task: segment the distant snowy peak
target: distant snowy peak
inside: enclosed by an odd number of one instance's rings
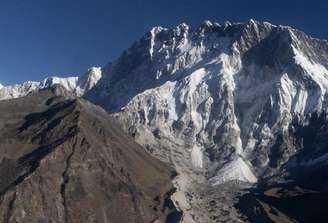
[[[16,98],[25,96],[31,92],[39,89],[43,89],[58,84],[62,86],[67,90],[79,97],[83,95],[87,91],[91,90],[97,83],[101,79],[102,75],[101,68],[97,67],[91,67],[82,77],[68,77],[64,78],[58,77],[49,77],[40,82],[34,81],[29,81],[19,84],[8,86],[0,86],[0,100]]]
[[[9,86],[4,86],[1,88],[0,89],[0,100],[4,100],[9,99],[21,97],[26,95],[32,91],[38,89],[41,84],[40,82],[27,81],[22,84],[17,84]]]
[[[48,77],[50,78],[46,78],[43,82],[40,83],[39,87],[42,88],[50,87],[56,84],[62,85],[64,88],[70,91],[75,91],[73,90],[77,87],[77,83],[79,78],[77,77],[69,77],[65,78],[55,77]]]
[[[102,75],[102,71],[101,67],[91,67],[86,73],[86,74],[80,77],[77,82],[77,88],[76,90],[78,95],[80,96],[84,94],[87,91],[91,90],[98,82],[101,79]]]

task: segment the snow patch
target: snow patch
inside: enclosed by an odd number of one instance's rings
[[[283,113],[283,110],[287,109],[289,113],[291,111],[292,105],[293,100],[296,94],[296,90],[294,86],[292,81],[289,78],[287,73],[286,73],[284,74],[283,74],[280,80],[281,85],[280,98],[281,109],[280,113]]]
[[[161,88],[157,88],[158,94],[163,102],[164,100],[163,104],[165,104],[165,108],[166,108],[169,114],[169,118],[167,118],[171,121],[176,120],[178,119],[178,115],[176,109],[176,104],[175,99],[172,92],[174,91],[176,84],[176,82],[167,81]]]
[[[162,27],[155,27],[151,29],[150,34],[150,43],[149,52],[151,60],[153,59],[154,49],[156,41],[155,43],[155,41],[156,35],[160,32],[164,30],[164,28]]]
[[[294,49],[295,57],[294,57],[297,63],[303,67],[307,71],[311,74],[317,78],[320,78],[325,77],[328,75],[328,71],[324,66],[320,64],[314,63],[310,61],[300,52],[293,47]],[[327,80],[326,78],[321,79],[324,80],[326,85]],[[320,77],[321,76],[323,77]]]
[[[328,71],[326,67],[320,64],[314,63],[311,61],[302,53],[293,46],[292,45],[295,56],[294,57],[294,58],[297,64],[299,64],[320,86],[323,91],[328,88]]]
[[[236,180],[244,182],[252,183],[256,183],[257,179],[250,167],[241,157],[238,157],[228,163],[220,169],[217,175],[213,178],[210,180],[214,182],[213,185],[217,185],[222,184],[226,182]]]
[[[199,168],[203,168],[203,155],[201,149],[202,148],[196,145],[194,145],[191,152],[191,160],[194,167]]]

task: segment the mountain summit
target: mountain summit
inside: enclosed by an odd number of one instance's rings
[[[0,171],[2,178],[0,182],[0,222],[7,222],[141,222],[165,221],[170,213],[166,203],[172,187],[169,168],[146,153],[141,146],[137,144],[117,126],[116,122],[102,109],[82,99],[73,99],[63,87],[55,85],[50,88],[36,91],[22,98],[0,101]]]
[[[126,131],[135,137],[136,141],[143,145],[155,156],[175,167],[180,174],[176,181],[182,193],[177,196],[179,206],[187,213],[195,212],[185,216],[185,222],[209,222],[211,214],[203,214],[204,207],[213,198],[201,198],[197,184],[218,188],[235,181],[254,184],[277,173],[305,148],[292,142],[295,137],[289,130],[295,128],[296,119],[300,126],[306,125],[313,114],[327,110],[328,74],[328,42],[310,37],[302,32],[290,27],[273,25],[269,23],[251,20],[245,23],[225,23],[221,25],[207,20],[195,29],[184,23],[172,28],[154,27],[128,49],[115,61],[103,69],[103,79],[84,96],[91,101],[103,107],[117,118]],[[304,157],[296,163],[308,162],[309,157]],[[220,207],[216,214],[220,215],[226,207]],[[228,200],[226,206],[231,207]],[[202,207],[197,211],[198,205]],[[234,213],[232,207],[230,213]]]
[[[288,209],[289,204],[293,204],[293,195],[305,203],[312,201],[314,208],[316,196],[312,193],[322,194],[325,202],[326,182],[325,178],[327,163],[326,111],[328,106],[328,41],[313,38],[298,30],[285,26],[278,26],[265,22],[250,20],[244,23],[233,23],[227,22],[223,24],[207,21],[195,28],[183,23],[173,28],[154,27],[128,49],[116,60],[100,69],[90,70],[89,74],[100,74],[93,78],[74,79],[73,88],[61,83],[72,92],[102,107],[114,117],[125,132],[129,134],[151,154],[175,168],[178,174],[173,183],[177,189],[172,198],[177,208],[183,212],[182,222],[190,223],[215,222],[216,220],[238,222],[242,219],[257,219],[261,222],[291,222],[305,220],[311,223],[311,216],[319,216],[318,209],[313,208],[301,213]],[[298,203],[299,210],[306,210],[302,203]],[[81,91],[75,86],[83,86]],[[20,93],[8,95],[20,96]],[[312,185],[305,182],[312,180]],[[6,92],[3,87],[0,92]]]
[[[82,77],[69,77],[65,78],[53,77],[46,78],[45,80],[39,82],[37,81],[28,81],[21,84],[17,84],[12,86],[4,86],[0,85],[0,100],[16,98],[25,96],[33,91],[37,91],[37,90],[51,87],[57,84],[59,84],[67,90],[71,92],[77,96],[82,96],[86,92],[92,89],[101,78],[102,77],[101,68],[97,67],[91,67]]]
[[[172,29],[158,27],[154,28],[122,54],[120,58],[103,69],[103,78],[98,85],[86,94],[86,98],[116,114],[127,131],[134,135],[137,141],[144,145],[157,146],[164,139],[177,143],[177,140],[190,150],[190,161],[195,168],[214,170],[209,172],[218,182],[234,179],[256,183],[256,175],[262,174],[265,167],[269,167],[271,153],[269,147],[270,142],[275,141],[275,135],[287,128],[295,117],[303,117],[314,112],[324,110],[327,106],[328,74],[328,42],[312,38],[297,30],[284,26],[276,26],[251,20],[246,23],[227,23],[223,25],[207,21],[195,29],[183,23]],[[226,160],[236,163],[236,172],[223,181],[221,170],[226,165]],[[275,164],[280,167],[285,161],[282,156]],[[239,164],[243,166],[244,171],[238,168]],[[162,149],[154,152],[161,153]]]

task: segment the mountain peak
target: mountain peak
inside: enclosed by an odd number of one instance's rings
[[[33,91],[37,90],[51,87],[55,85],[60,85],[69,91],[77,96],[81,96],[87,91],[91,90],[98,82],[102,76],[102,69],[99,67],[91,67],[82,77],[54,77],[56,76],[46,78],[42,81],[28,81],[23,83],[10,86],[4,86],[0,87],[0,100],[15,98],[21,97],[25,96]]]
[[[179,24],[179,25],[175,27],[175,31],[176,29],[179,33],[182,32],[184,33],[189,31],[190,30],[190,26],[189,25],[185,23],[183,23]]]
[[[99,80],[102,76],[102,68],[100,67],[93,67],[89,68],[87,72],[83,75],[87,77],[90,82],[90,85],[94,86]]]
[[[12,211],[9,218],[1,217],[1,221],[15,222],[19,221],[28,222],[42,221],[55,222],[107,222],[107,218],[112,222],[164,222],[170,212],[164,203],[169,196],[165,195],[172,189],[169,168],[148,154],[117,126],[116,122],[102,109],[82,99],[67,100],[62,97],[57,97],[56,90],[65,90],[59,84],[46,90],[38,91],[23,98],[0,102],[0,141],[1,163],[0,174],[6,180],[1,180],[0,192],[3,197],[10,197],[14,194],[19,194],[19,199],[14,198],[15,205],[8,199],[1,203],[0,215],[5,217],[9,206]],[[105,211],[99,215],[99,206]]]
[[[201,24],[201,26],[205,27],[209,27],[213,26],[213,23],[209,20],[204,20]]]
[[[101,67],[92,67],[88,69],[88,72],[99,72],[101,69]]]

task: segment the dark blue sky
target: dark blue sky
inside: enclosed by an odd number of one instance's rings
[[[88,68],[92,66],[100,66],[117,58],[121,52],[153,26],[158,25],[169,27],[185,22],[194,26],[199,25],[203,20],[208,19],[222,23],[226,20],[233,21],[243,21],[253,18],[261,21],[265,20],[275,24],[289,25],[302,30],[315,37],[328,39],[328,4],[318,0],[305,1],[300,0],[208,0],[78,0],[0,0],[0,83],[9,84],[30,80],[38,80],[50,75],[64,76],[81,74]]]

